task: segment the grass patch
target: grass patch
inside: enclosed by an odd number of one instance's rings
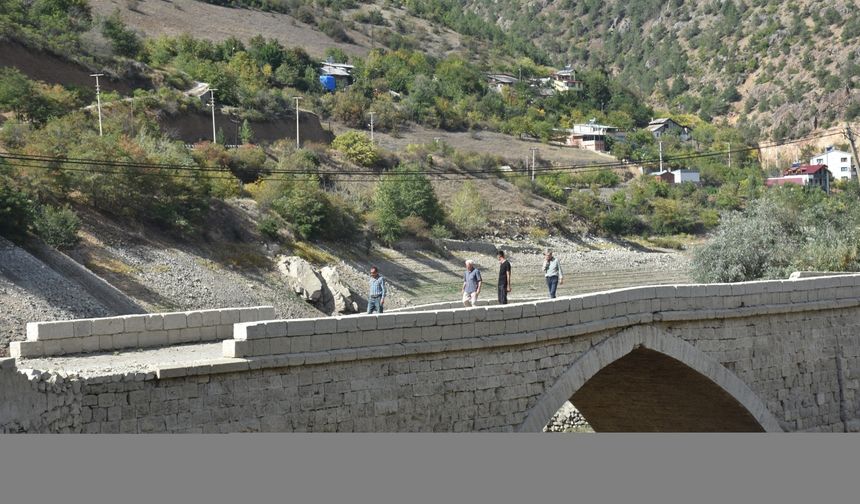
[[[218,247],[216,254],[216,261],[227,266],[238,269],[266,269],[272,266],[270,259],[253,245],[239,244],[224,244]]]
[[[295,254],[305,260],[313,264],[320,265],[329,264],[338,262],[337,258],[325,251],[317,247],[310,243],[301,241],[297,241],[292,246]]]
[[[87,259],[85,264],[87,268],[98,273],[103,273],[107,272],[119,275],[129,275],[134,274],[136,270],[134,268],[119,260],[114,258],[98,256],[93,256]]]

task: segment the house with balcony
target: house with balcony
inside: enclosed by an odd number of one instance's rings
[[[835,149],[835,147],[829,145],[823,153],[813,156],[808,163],[811,165],[826,165],[831,174],[836,181],[843,180],[849,180],[854,177],[856,170],[855,161],[852,154],[841,150]]]

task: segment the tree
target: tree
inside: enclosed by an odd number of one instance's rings
[[[253,143],[253,132],[251,126],[246,118],[241,125],[240,133],[240,137],[242,144],[249,144]]]
[[[377,187],[374,204],[379,234],[385,242],[392,243],[400,236],[402,228],[401,221],[407,217],[413,216],[421,218],[430,228],[442,220],[442,210],[429,179],[421,173],[418,165],[409,164],[399,166],[381,181]]]
[[[113,14],[104,20],[102,26],[102,34],[111,42],[115,54],[131,58],[135,58],[139,53],[142,47],[142,43],[140,39],[134,31],[126,27],[121,18],[119,9],[116,9]]]

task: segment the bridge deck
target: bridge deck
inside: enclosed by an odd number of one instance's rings
[[[29,359],[20,359],[17,364],[19,369],[32,369],[44,372],[50,372],[68,376],[76,375],[82,378],[128,374],[151,374],[153,378],[160,368],[182,366],[193,366],[212,361],[222,362],[221,342],[184,345],[126,351]]]

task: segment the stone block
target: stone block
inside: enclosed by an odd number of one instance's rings
[[[331,334],[316,334],[310,338],[310,352],[321,352],[331,350]]]
[[[163,328],[166,330],[180,329],[188,327],[187,324],[187,318],[185,313],[166,313],[163,317]]]
[[[363,341],[363,346],[367,347],[372,346],[378,346],[384,344],[387,336],[389,335],[389,331],[366,331],[362,333]],[[405,330],[401,330],[401,336]],[[403,337],[401,337],[401,341],[404,341]]]
[[[414,343],[423,341],[422,336],[422,329],[424,328],[418,327],[403,328],[402,341],[408,343]],[[370,337],[378,341],[376,345],[382,344],[381,338],[377,338],[375,334]]]
[[[271,347],[269,339],[260,339],[258,340],[251,341],[251,351],[252,355],[257,356],[271,355]]]
[[[445,311],[436,311],[436,325],[443,326],[450,325],[454,324],[454,310],[447,310]]]
[[[333,318],[329,318],[325,319],[319,319],[315,321],[315,326],[314,330],[315,334],[329,334],[337,331],[337,320]]]
[[[287,332],[287,321],[270,321],[265,323],[266,337],[269,338],[273,338],[286,337],[288,333]]]
[[[360,331],[371,330],[376,330],[377,326],[378,316],[374,315],[361,315],[355,317],[358,330]]]
[[[439,326],[430,326],[426,327],[421,327],[421,336],[422,340],[427,341],[437,341],[442,339],[443,333],[443,328]]]
[[[227,340],[222,341],[222,356],[226,358],[233,358],[249,356],[251,351],[251,342],[247,341]]]
[[[300,353],[307,352],[311,351],[311,345],[310,341],[312,336],[305,335],[307,336],[300,336],[290,337],[291,341],[291,353]]]
[[[27,341],[39,341],[39,323],[33,322],[28,322],[26,325],[26,337]]]
[[[255,308],[257,308],[257,312],[258,320],[273,320],[276,318],[276,314],[275,310],[273,306],[260,306]]]
[[[336,318],[337,328],[336,333],[345,333],[350,331],[354,331],[358,330],[358,326],[357,317],[344,316]]]
[[[314,334],[316,325],[316,319],[295,319],[286,321],[286,336],[306,336]]]
[[[237,323],[233,325],[233,339],[242,341],[266,338],[266,324],[258,322],[246,322],[242,323]]]
[[[15,358],[38,358],[44,356],[43,342],[37,341],[14,341],[9,344],[10,355]]]
[[[390,329],[394,328],[397,321],[397,313],[392,313],[390,314],[376,315],[377,321],[377,329],[383,330],[384,329]]]
[[[145,317],[145,329],[148,331],[158,331],[164,329],[164,318],[162,314],[152,314]]]
[[[195,343],[200,341],[201,335],[201,329],[198,327],[180,329],[179,341],[183,343]]]
[[[240,314],[238,309],[229,308],[231,309],[226,309],[220,310],[220,323],[224,325],[231,325],[240,322]]]
[[[123,317],[124,327],[123,332],[141,332],[146,330],[146,315],[129,315]]]
[[[112,318],[101,318],[93,319],[93,335],[111,335],[120,333],[124,331],[124,321],[122,317],[116,317]]]
[[[347,334],[347,344],[346,342],[348,348],[357,348],[363,346],[363,335],[364,331],[354,331],[356,332],[351,332]]]
[[[92,335],[92,319],[82,319],[73,321],[73,333],[74,337],[79,338],[88,337]]]
[[[122,332],[124,333],[117,334],[113,336],[113,340],[114,348],[117,349],[138,348],[138,333],[134,332]]]
[[[403,328],[414,327],[418,317],[418,313],[396,313],[393,328]]]
[[[184,343],[181,339],[181,329],[172,329],[167,331],[168,337],[168,345],[176,345]]]
[[[505,306],[503,310],[503,319],[505,320],[520,319],[523,315],[523,310],[522,306],[514,305]]]
[[[82,352],[87,353],[99,352],[99,336],[86,336],[81,338],[81,344]]]
[[[60,353],[63,355],[77,354],[83,352],[82,338],[66,338],[60,340]]]
[[[113,336],[111,335],[99,335],[99,351],[114,351]]]
[[[221,324],[221,314],[220,310],[206,310],[201,312],[202,319],[202,325],[206,327],[217,326]]]
[[[214,341],[219,340],[224,338],[218,338],[218,325],[206,326],[208,325],[204,325],[199,328],[200,330],[200,341]]]
[[[290,346],[292,338],[286,337],[276,337],[269,339],[270,344],[270,348],[271,354],[283,354],[290,353]]]
[[[239,311],[240,322],[255,322],[260,320],[259,309],[255,307],[251,307],[247,308],[240,308]]]
[[[222,324],[217,326],[216,327],[216,331],[217,339],[221,340],[226,339],[231,339],[233,336],[233,325]]]
[[[37,327],[38,331],[38,335],[37,340],[41,341],[55,339],[71,338],[74,337],[74,321],[59,321],[57,322],[40,322]]]
[[[185,312],[187,321],[187,327],[191,328],[195,327],[199,327],[203,325],[203,316],[201,312],[197,311],[188,311],[190,312]]]

